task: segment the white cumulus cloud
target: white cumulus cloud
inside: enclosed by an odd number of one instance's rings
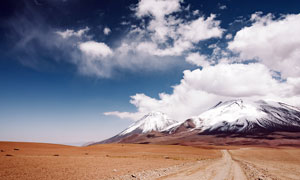
[[[210,65],[210,64],[207,59],[207,56],[199,54],[200,53],[191,53],[184,59],[191,64],[193,64],[199,66],[206,67]]]
[[[193,71],[187,70],[184,73],[184,79],[186,83],[188,83],[191,88],[196,89],[200,89],[209,93],[216,94],[221,96],[234,97],[238,98],[238,97],[261,96],[275,91],[274,93],[278,92],[280,89],[278,81],[272,78],[272,75],[269,69],[265,66],[259,63],[244,65],[246,64],[221,64],[214,66],[210,66],[205,68],[201,70],[197,69]]]
[[[231,34],[227,34],[225,37],[225,39],[229,40],[232,39],[233,35]]]
[[[300,24],[300,14],[296,14],[284,15],[278,19],[274,19],[273,15],[269,14],[264,16],[263,17],[260,12],[252,15],[250,19],[254,22],[251,26],[242,28],[241,30],[237,32],[232,42],[229,43],[229,49],[235,52],[240,53],[240,57],[245,60],[250,59],[256,59],[267,66],[272,69],[280,72],[285,77],[300,77],[300,63],[299,59],[300,55],[300,38],[299,34]]]
[[[113,55],[113,52],[109,46],[102,42],[88,41],[87,42],[83,42],[78,45],[78,47],[82,55],[74,58],[76,59],[75,63],[78,66],[79,72],[85,75],[89,75],[101,77],[110,77],[111,75],[111,71],[113,64],[111,60],[111,56]]]
[[[213,14],[207,18],[201,17],[195,20],[188,22],[184,24],[180,24],[178,29],[178,33],[181,35],[184,40],[196,43],[202,40],[204,40],[212,38],[218,38],[222,36],[223,31],[224,30],[220,28],[220,21],[215,21],[216,16]]]
[[[127,119],[136,121],[140,119],[141,117],[145,115],[145,114],[140,113],[136,113],[126,112],[112,111],[114,112],[105,112],[104,115],[109,116],[117,116],[122,119]]]
[[[230,100],[239,98],[255,100],[261,99],[279,101],[294,105],[299,105],[300,96],[298,88],[299,86],[299,78],[292,78],[284,82],[276,80],[272,76],[272,71],[262,64],[256,63],[251,64],[220,64],[202,69],[203,70],[197,69],[193,71],[188,70],[184,71],[184,76],[180,83],[173,87],[173,92],[170,94],[160,93],[158,99],[150,97],[144,94],[137,94],[131,97],[131,103],[137,107],[137,113],[132,113],[116,112],[106,113],[106,115],[114,115],[123,118],[130,118],[134,120],[138,119],[143,114],[153,111],[158,111],[163,112],[175,119],[182,121],[193,116],[198,115],[214,105],[219,101]]]
[[[87,41],[88,42],[83,42],[79,44],[79,49],[86,55],[91,57],[92,58],[104,58],[112,54],[113,53],[110,47],[109,47],[104,43],[103,42]]]
[[[140,0],[136,8],[136,14],[138,17],[142,17],[148,15],[154,16],[154,17],[159,19],[164,18],[164,16],[180,10],[181,6],[180,4],[181,0]]]
[[[131,37],[129,38],[132,43],[126,43],[131,45],[132,50],[154,56],[180,56],[191,49],[196,48],[196,44],[202,41],[213,38],[220,38],[224,31],[220,26],[220,21],[216,20],[216,15],[212,14],[208,17],[196,15],[195,13],[193,19],[185,19],[177,15],[186,9],[181,5],[182,1],[180,0],[140,0],[136,7],[134,9],[137,18],[143,20],[141,24],[135,25],[129,34],[134,35],[135,40],[133,43]],[[144,18],[151,18],[147,24],[144,20]]]
[[[111,29],[107,27],[106,26],[103,30],[103,32],[105,35],[109,35],[111,33]]]
[[[66,39],[72,37],[72,36],[79,37],[79,38],[83,36],[86,32],[90,30],[88,27],[86,27],[77,31],[70,29],[68,29],[64,31],[57,31],[55,32],[63,38]]]

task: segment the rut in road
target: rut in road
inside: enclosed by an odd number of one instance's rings
[[[171,180],[195,180],[193,179],[202,180],[248,180],[239,164],[235,161],[232,158],[230,154],[227,150],[222,150],[222,158],[214,161],[200,163],[196,164],[193,166],[186,169],[182,169],[182,170],[174,174],[162,178],[160,179]]]

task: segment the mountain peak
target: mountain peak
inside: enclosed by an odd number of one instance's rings
[[[228,106],[226,107],[236,106],[242,108],[243,108],[244,102],[245,104],[244,100],[240,99],[235,99],[237,100],[232,100],[226,101],[222,102],[224,101],[221,101],[211,108],[212,109],[222,106]],[[245,102],[248,103],[250,102]]]
[[[175,123],[177,123],[177,121],[170,118],[165,114],[161,112],[153,111],[144,116],[139,120],[135,122],[122,132],[118,135],[124,135],[134,133],[147,133],[153,131],[159,131],[159,132],[163,130],[169,126]]]
[[[163,116],[167,116],[167,115],[161,112],[157,111],[152,111],[150,112],[143,117],[142,119],[146,117],[154,117],[157,116],[155,117]]]
[[[267,114],[258,108],[258,104],[253,102],[246,102],[240,99],[237,100],[226,101],[221,103],[220,103],[209,110],[199,115],[198,118],[205,120],[203,125],[206,126],[211,126],[218,123],[223,121],[232,122],[238,119],[243,119],[254,120],[257,118],[263,117]]]
[[[299,128],[299,109],[279,102],[269,102],[261,100],[259,101],[247,101],[240,99],[235,100],[220,102],[215,106],[209,110],[199,115],[194,121],[197,121],[197,128],[203,131],[224,131],[243,132],[255,129],[264,129],[268,131],[272,131],[274,129],[290,129]]]

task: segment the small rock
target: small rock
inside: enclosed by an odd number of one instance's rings
[[[1,152],[4,152],[4,150],[1,150]]]
[[[131,175],[131,177],[136,178],[136,176],[135,175]]]
[[[165,159],[170,159],[170,157],[168,156],[164,156]]]
[[[12,156],[14,155],[8,154],[5,155],[8,156]]]
[[[117,170],[115,169],[113,169],[113,172],[117,172]]]
[[[18,148],[14,148],[15,152],[16,151],[20,150]]]
[[[59,154],[55,154],[52,156],[59,156]]]

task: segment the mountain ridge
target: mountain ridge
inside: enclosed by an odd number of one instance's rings
[[[247,101],[246,104],[243,100],[239,99],[240,100],[235,100],[223,102],[219,102],[216,106],[200,114],[199,116],[189,119],[190,123],[188,124],[194,123],[195,127],[191,130],[200,130],[201,133],[209,134],[210,133],[251,133],[260,132],[283,131],[300,131],[300,109],[296,107],[292,106],[279,102],[254,101],[255,102]],[[174,131],[174,128],[170,131]]]
[[[150,141],[156,141],[157,144],[160,138],[163,142],[165,138],[174,139],[179,138],[181,142],[186,138],[196,139],[203,135],[215,135],[222,134],[228,136],[238,134],[248,136],[248,135],[267,134],[275,132],[300,132],[300,109],[281,102],[265,101],[261,100],[257,101],[247,101],[240,99],[234,100],[222,102],[221,101],[211,108],[197,116],[188,119],[182,122],[170,119],[168,116],[160,112],[152,112],[135,122],[122,132],[113,137],[94,144],[105,143],[117,143],[122,142],[131,143],[142,142],[146,143]]]

